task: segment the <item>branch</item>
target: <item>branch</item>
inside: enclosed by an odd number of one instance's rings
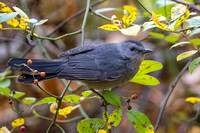
[[[186,70],[191,62],[191,61],[192,57],[184,67],[176,78],[171,86],[171,87],[168,92],[164,101],[164,103],[160,111],[157,121],[154,132],[156,133],[157,130],[159,126],[162,116],[164,112],[164,110],[167,104],[169,98],[171,94],[175,88],[177,83],[181,77],[182,75]]]
[[[191,3],[182,1],[180,0],[172,0],[172,1],[186,5],[191,8],[199,12],[200,12],[200,8],[197,6]]]
[[[64,90],[61,95],[60,98],[56,98],[59,100],[57,109],[53,119],[49,127],[46,132],[48,133],[52,128],[56,121],[57,115],[58,115],[60,106],[63,98],[65,94],[68,89],[70,84],[71,84],[71,81],[69,81],[67,85],[66,85]]]
[[[52,32],[47,35],[47,37],[52,35],[54,33],[69,21],[77,17],[83,13],[84,13],[86,9],[86,8],[79,11],[73,15],[67,18],[55,27],[55,28]],[[94,7],[104,2],[106,0],[101,0],[103,1],[97,2],[91,5],[91,7]]]
[[[81,42],[82,46],[84,46],[85,38],[85,27],[87,19],[88,13],[89,13],[90,5],[90,0],[87,0],[87,4],[85,13],[82,25],[82,38]]]

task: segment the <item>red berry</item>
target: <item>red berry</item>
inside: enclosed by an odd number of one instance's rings
[[[21,126],[20,129],[23,133],[24,132],[26,128],[24,127],[26,126]]]
[[[130,97],[133,99],[137,99],[138,98],[137,94],[134,94]]]
[[[41,72],[40,75],[41,77],[45,77],[46,73],[45,72]]]
[[[35,70],[33,71],[35,75],[36,74],[38,73],[38,70]]]
[[[27,62],[28,65],[31,65],[32,64],[32,60],[30,58]]]
[[[34,79],[34,84],[38,84],[38,80],[36,79]]]

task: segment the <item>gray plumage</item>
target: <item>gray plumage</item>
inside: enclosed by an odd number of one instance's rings
[[[61,54],[58,56],[64,59],[50,60],[32,60],[32,65],[28,65],[31,69],[46,73],[46,77],[42,77],[39,75],[34,75],[35,79],[38,79],[39,81],[57,77],[63,79],[74,80],[78,80],[84,83],[88,88],[101,89],[111,88],[113,87],[120,86],[128,82],[136,74],[139,69],[139,67],[144,58],[144,54],[152,50],[147,50],[143,47],[142,43],[134,40],[130,40],[119,43],[108,43],[96,45],[79,47],[72,49]],[[22,59],[16,58],[8,61],[8,65],[15,69],[20,69],[20,71],[30,72],[30,69],[23,65],[17,66],[24,63],[26,64],[28,59]],[[18,81],[20,82],[29,83],[33,82],[34,79],[32,74],[22,74]]]

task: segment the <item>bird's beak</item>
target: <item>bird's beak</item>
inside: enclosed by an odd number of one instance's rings
[[[152,50],[150,49],[145,49],[143,53],[144,54],[152,52]]]

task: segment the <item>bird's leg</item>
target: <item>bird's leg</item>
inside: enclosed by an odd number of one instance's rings
[[[91,88],[92,89],[88,89],[90,90],[98,96],[103,100],[102,106],[107,106],[108,104],[105,98],[99,93],[93,89]]]

